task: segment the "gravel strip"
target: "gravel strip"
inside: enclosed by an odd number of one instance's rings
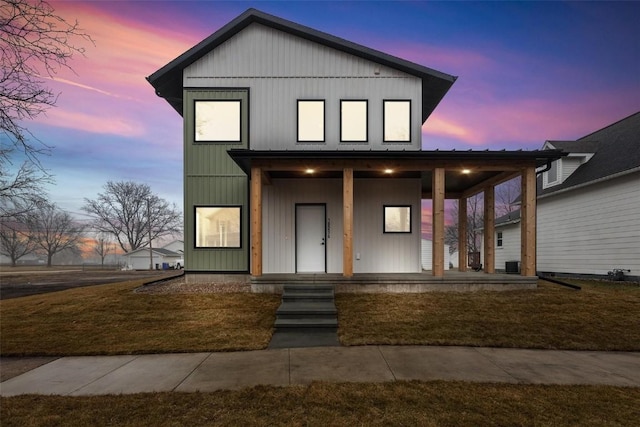
[[[243,283],[186,283],[184,277],[181,277],[176,279],[159,283],[146,285],[136,289],[134,293],[155,294],[203,294],[226,293],[251,292],[251,288],[249,284]]]

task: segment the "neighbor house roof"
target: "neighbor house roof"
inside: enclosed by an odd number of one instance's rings
[[[588,161],[581,165],[562,183],[545,189],[542,188],[542,181],[539,175],[538,180],[538,197],[574,187],[581,186],[640,168],[640,111],[630,116],[574,141],[548,141],[544,146],[559,149],[566,153],[595,153]]]
[[[242,14],[196,45],[151,75],[147,79],[156,90],[157,95],[166,99],[175,110],[182,115],[183,70],[241,31],[252,23],[257,23],[321,44],[404,72],[422,79],[422,115],[423,123],[433,111],[455,81],[457,77],[446,74],[390,55],[346,40],[254,9],[249,9]]]
[[[153,248],[152,251],[153,252],[160,255],[164,256],[177,257],[181,257],[182,255],[181,254],[167,249],[161,248]],[[129,256],[140,252],[148,252],[150,248],[146,247],[142,248],[126,253],[125,256]]]
[[[520,221],[521,214],[521,210],[522,209],[518,208],[513,211],[499,217],[495,219],[495,227],[504,226],[516,223]]]

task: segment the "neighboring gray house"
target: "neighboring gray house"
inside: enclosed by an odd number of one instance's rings
[[[560,149],[568,155],[553,162],[548,170],[538,176],[538,226],[537,257],[538,271],[545,273],[589,275],[605,275],[615,267],[631,271],[624,274],[640,279],[640,111],[606,127],[574,141],[546,141],[543,149]],[[503,258],[496,256],[496,268],[504,268],[504,261],[519,259],[520,232],[516,224],[520,220],[519,211],[510,219],[496,219],[496,243],[500,240],[497,233],[502,233]]]
[[[185,254],[187,280],[231,273],[255,277],[274,273],[299,274],[335,273],[347,277],[361,273],[421,273],[421,198],[433,199],[432,275],[440,278],[444,273],[444,198],[463,199],[521,173],[530,196],[535,194],[535,168],[561,155],[557,152],[423,150],[422,127],[457,78],[452,76],[256,10],[250,9],[147,78],[159,97],[164,98],[184,119],[184,172]],[[522,223],[530,239],[523,248],[527,261],[522,275],[535,276],[535,210],[529,208],[536,199],[527,197],[528,220]]]

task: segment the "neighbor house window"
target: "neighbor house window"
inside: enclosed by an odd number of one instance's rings
[[[325,138],[325,100],[298,100],[297,107],[297,138],[298,142],[324,142]]]
[[[503,233],[501,232],[497,232],[496,245],[498,247],[502,247],[503,245]]]
[[[550,168],[544,175],[545,180],[544,185],[545,188],[559,183],[560,179],[559,180],[560,174],[560,160],[552,161]]]
[[[411,206],[389,206],[385,205],[383,215],[384,233],[411,233]]]
[[[383,112],[384,142],[411,142],[411,100],[385,100],[383,104]]]
[[[241,206],[206,206],[206,207],[195,207],[195,232],[196,236],[195,241],[198,248],[241,248]]]
[[[195,142],[241,142],[241,100],[197,100],[195,103]]]
[[[341,142],[366,142],[368,139],[368,102],[365,100],[341,100],[340,109],[340,138]]]

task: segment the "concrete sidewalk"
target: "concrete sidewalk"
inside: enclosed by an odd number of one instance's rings
[[[169,391],[188,392],[243,388],[262,384],[280,386],[309,383],[313,381],[342,382],[377,382],[407,380],[450,380],[523,384],[599,384],[640,387],[640,352],[559,351],[462,347],[409,346],[364,346],[360,347],[329,347],[278,349],[242,352],[71,357],[60,358],[1,383],[0,394],[6,396],[25,394],[90,395]]]

